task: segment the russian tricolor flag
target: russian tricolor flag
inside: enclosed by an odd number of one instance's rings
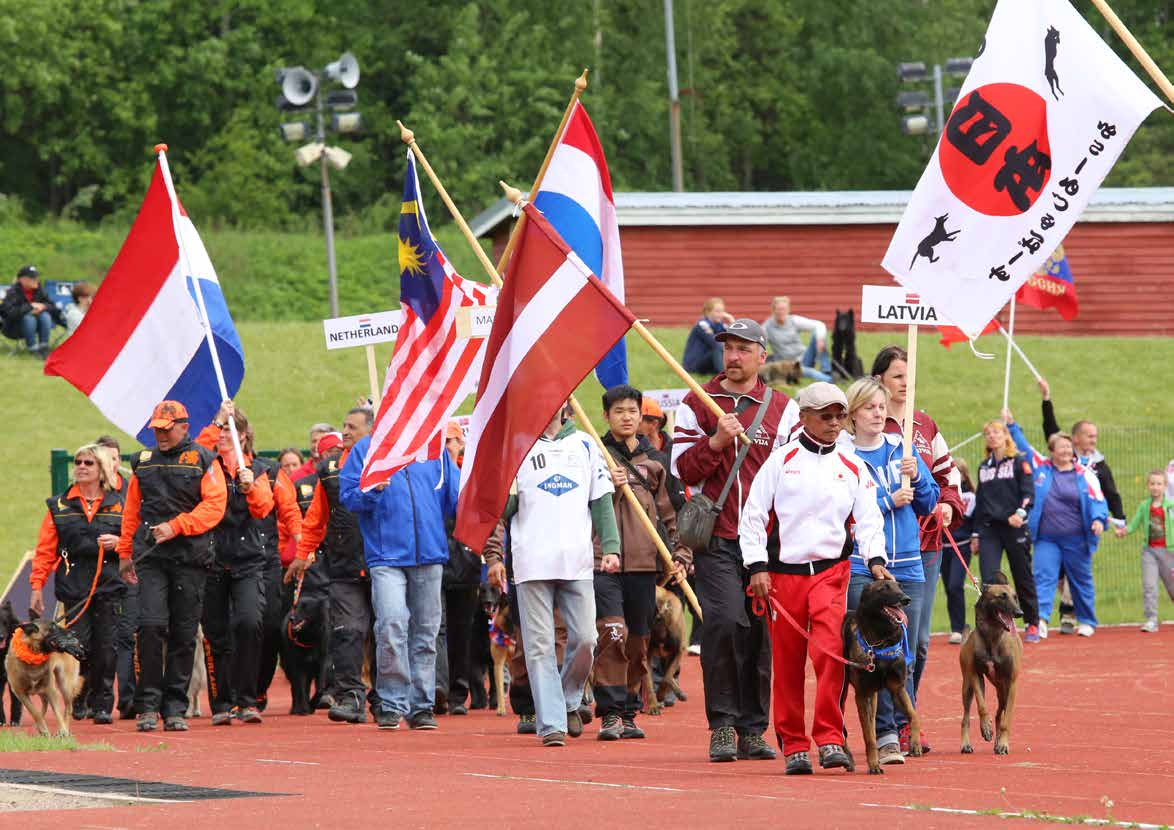
[[[581,103],[576,102],[533,203],[568,245],[622,304],[625,300],[622,256],[613,193],[606,159],[593,125]],[[595,368],[596,377],[605,389],[628,381],[625,341],[621,339]]]
[[[79,328],[47,359],[44,374],[61,376],[85,394],[114,425],[153,447],[154,433],[146,426],[153,408],[162,399],[178,400],[188,409],[193,435],[213,420],[225,391],[230,398],[238,391],[244,375],[243,350],[210,259],[195,228],[175,194],[164,152],[160,152],[157,165],[139,214]],[[213,338],[224,382],[222,391],[210,347]]]

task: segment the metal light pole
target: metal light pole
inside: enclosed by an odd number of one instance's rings
[[[321,192],[324,232],[327,252],[329,305],[331,317],[336,319],[339,315],[339,306],[337,282],[337,270],[335,253],[332,199],[326,154],[322,153],[319,159],[321,174]],[[326,137],[322,97],[322,88],[319,84],[316,95],[317,141],[324,146]]]
[[[927,80],[927,76],[932,78],[933,94],[932,100],[923,91],[905,91],[898,94],[897,105],[907,113],[902,120],[902,130],[908,135],[943,134],[945,123],[946,95],[943,87],[944,75],[966,76],[973,62],[972,58],[950,58],[944,66],[935,63],[928,74],[925,63],[916,62],[900,63],[897,68],[899,81],[906,84],[918,84]],[[932,124],[925,111],[929,106],[933,107],[934,120]]]
[[[683,192],[683,169],[680,120],[681,112],[678,84],[675,48],[675,31],[673,19],[673,0],[664,0],[666,52],[670,110],[670,140],[673,186],[674,192]]]

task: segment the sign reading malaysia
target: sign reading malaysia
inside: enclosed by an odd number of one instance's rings
[[[919,295],[899,286],[885,286],[863,285],[862,290],[862,307],[861,322],[866,323],[896,324],[903,325],[938,325],[942,320],[934,307],[921,299]]]
[[[1161,102],[1125,65],[1066,0],[999,0],[983,43],[933,155],[914,192],[882,263],[887,271],[969,336],[976,336],[1023,283],[1042,266],[1069,231],[1139,125]]]
[[[404,311],[396,310],[328,319],[323,320],[326,348],[330,350],[394,341],[404,320]]]

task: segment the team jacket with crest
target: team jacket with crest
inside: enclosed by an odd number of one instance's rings
[[[977,470],[976,504],[972,520],[973,529],[972,535],[978,535],[979,528],[991,523],[1006,524],[1009,517],[1021,508],[1030,513],[1034,498],[1034,487],[1031,463],[1024,455],[1018,454],[998,459],[990,453]]]
[[[751,573],[772,569],[779,564],[800,565],[822,561],[844,558],[847,522],[851,519],[856,540],[867,560],[886,557],[883,519],[877,504],[876,484],[863,462],[854,452],[840,444],[823,446],[802,433],[770,455],[756,476],[743,509],[739,529],[739,539],[744,563]],[[780,545],[777,558],[767,556],[768,525],[772,511],[778,524]]]
[[[35,590],[42,589],[50,573],[56,569],[55,592],[62,600],[80,599],[88,594],[99,559],[98,537],[104,534],[120,535],[123,513],[123,496],[119,491],[104,492],[97,500],[87,501],[76,484],[65,493],[47,500],[48,510],[40,529],[30,576],[30,585]],[[103,574],[94,593],[111,593],[124,590],[125,586],[118,573],[117,554],[111,553],[102,557]]]
[[[127,489],[121,535],[117,550],[120,558],[127,559],[150,550],[153,555],[187,564],[207,566],[212,562],[210,531],[222,520],[227,500],[225,481],[211,451],[188,438],[170,450],[150,449],[141,452],[134,466],[134,472]],[[148,528],[168,522],[177,535],[173,539],[155,545]]]

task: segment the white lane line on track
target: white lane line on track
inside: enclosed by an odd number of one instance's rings
[[[259,763],[267,763],[289,765],[306,765],[317,766],[321,764],[318,762],[311,762],[292,760],[273,759],[262,758],[253,760]]]
[[[637,785],[607,782],[588,781],[565,779],[554,779],[478,773],[464,773],[465,776],[471,777],[496,780],[504,780],[584,786],[619,789],[664,792],[669,793],[684,793],[689,791],[682,789],[666,787]]]
[[[916,812],[925,812],[972,816],[987,816],[992,818],[1033,820],[1050,823],[1098,826],[1103,827],[1137,828],[1135,830],[1160,830],[1168,825],[1099,819],[1088,817],[1071,817],[1040,813],[1008,811],[992,812],[961,808],[956,808],[868,803],[859,803],[861,807],[869,808],[892,809]]]
[[[43,785],[22,784],[3,782],[0,787],[39,792],[56,795],[66,795],[79,798],[89,798],[114,801],[136,803],[178,804],[186,802],[179,800],[144,797],[110,793],[95,792],[55,787]]]

